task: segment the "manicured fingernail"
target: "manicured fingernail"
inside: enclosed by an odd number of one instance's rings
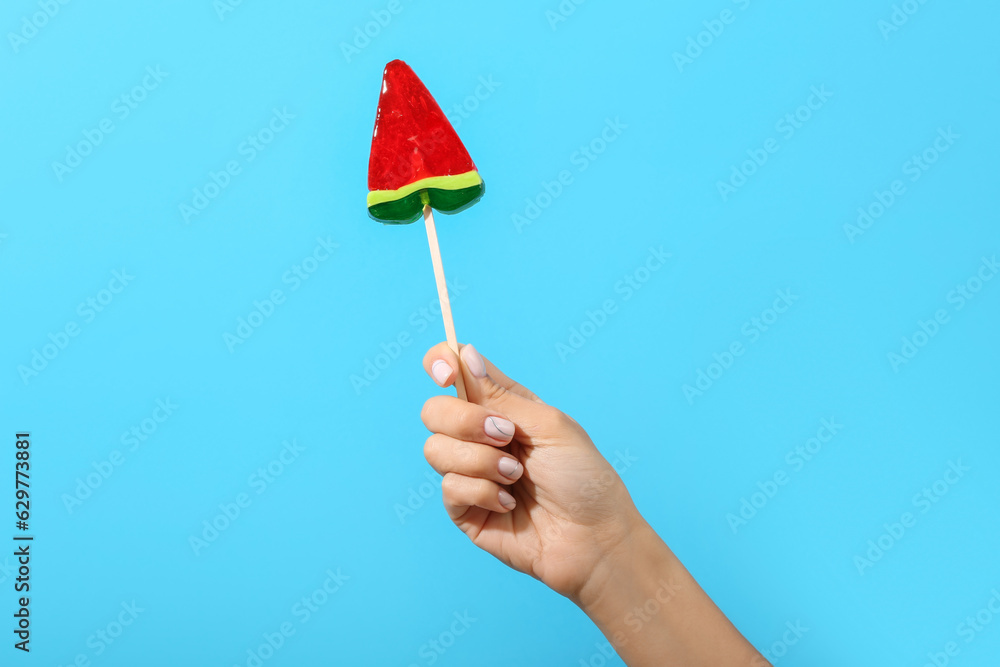
[[[479,378],[486,377],[486,371],[484,362],[481,356],[472,345],[465,345],[461,351],[461,357],[465,362],[473,376]]]
[[[516,503],[515,499],[505,490],[501,489],[498,495],[500,504],[504,507],[508,509],[512,509],[515,507]]]
[[[506,442],[510,441],[516,431],[513,423],[503,418],[491,416],[486,419],[484,429],[487,435],[498,440]]]
[[[437,384],[444,386],[453,369],[451,367],[448,363],[442,360],[437,360],[432,365],[432,375]]]
[[[508,479],[518,479],[523,469],[520,463],[516,459],[505,457],[500,460],[498,466],[499,472]]]

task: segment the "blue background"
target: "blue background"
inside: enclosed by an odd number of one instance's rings
[[[33,637],[30,657],[11,649],[12,558],[0,559],[1,663],[124,665],[241,665],[285,621],[296,630],[263,665],[601,665],[603,636],[572,604],[475,549],[442,512],[436,477],[422,458],[421,404],[437,391],[419,364],[425,350],[444,337],[439,320],[421,315],[437,296],[422,227],[386,228],[369,220],[363,206],[370,135],[383,65],[404,57],[451,115],[489,187],[483,202],[459,216],[438,218],[446,272],[459,285],[453,304],[458,335],[546,400],[579,419],[608,458],[631,461],[621,472],[640,509],[749,640],[784,665],[922,665],[953,640],[961,651],[948,664],[986,665],[1000,653],[1000,618],[966,638],[959,624],[984,609],[999,586],[997,387],[1000,280],[985,281],[960,310],[954,293],[1000,251],[996,197],[1000,141],[996,2],[927,3],[889,32],[894,8],[888,0],[784,6],[765,2],[613,3],[519,3],[412,2],[315,3],[246,1],[226,11],[211,2],[54,4],[12,0],[1,11],[0,276],[3,465],[12,467],[15,430],[32,433]],[[243,343],[225,340],[274,289],[285,299]],[[293,606],[322,586],[328,569],[349,577],[304,623]],[[106,118],[113,128],[75,169],[57,175],[55,166]],[[861,234],[845,229],[897,179],[906,190]],[[201,549],[191,541],[243,492],[251,504]],[[824,418],[844,426],[803,466],[786,456],[816,435]],[[197,216],[181,213],[231,160],[240,169]],[[915,181],[906,164],[949,129],[958,136]],[[286,439],[305,449],[262,489],[250,476],[279,456]],[[890,361],[939,309],[948,319],[904,364]],[[270,124],[276,109],[294,116],[253,159],[242,143]],[[288,272],[313,254],[320,237],[338,248],[296,287]],[[93,639],[132,601],[143,610],[110,646]],[[945,476],[951,461],[969,469],[925,507],[913,498]],[[79,503],[66,502],[117,450],[120,465]],[[426,646],[465,614],[475,619],[443,654]],[[80,334],[24,369],[72,322]],[[642,271],[653,247],[672,254],[660,271]],[[781,289],[797,298],[776,320],[768,311]],[[616,309],[599,328],[584,323],[609,298]],[[868,567],[858,562],[879,538],[892,546]],[[742,165],[770,139],[777,148],[762,166]],[[573,181],[553,200],[544,189],[566,169]],[[916,519],[899,539],[884,536],[905,511]],[[737,340],[745,351],[724,368],[710,366]],[[103,293],[116,270],[134,276],[118,294]],[[149,435],[132,451],[121,436],[144,423]],[[610,144],[598,141],[609,119],[626,125]],[[759,505],[745,524],[732,524],[744,500]],[[13,534],[13,491],[8,481],[1,497]],[[734,167],[753,174],[723,196]],[[92,318],[78,303],[113,296]],[[716,377],[702,394],[691,394],[701,371]],[[145,81],[126,118],[119,101]],[[167,399],[177,406],[162,423],[150,420]],[[814,86],[833,95],[806,110]],[[646,280],[631,294],[621,287],[626,276]],[[790,133],[781,118],[809,117]]]

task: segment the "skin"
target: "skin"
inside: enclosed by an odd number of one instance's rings
[[[628,666],[724,666],[765,667],[769,664],[738,632],[639,513],[621,479],[577,422],[500,372],[469,345],[461,346],[461,359],[443,342],[424,355],[423,367],[439,386],[450,387],[462,371],[469,402],[447,395],[432,396],[423,406],[422,421],[431,432],[424,449],[426,459],[442,477],[443,502],[452,521],[479,547],[516,570],[531,575],[576,604],[598,626]],[[513,424],[513,435],[494,437],[486,432],[489,419],[510,434],[506,419]],[[500,472],[500,460],[509,457],[520,463],[508,478]],[[445,378],[435,379],[434,369],[439,360],[447,365]]]

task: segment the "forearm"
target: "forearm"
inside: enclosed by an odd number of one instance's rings
[[[631,667],[695,667],[700,665],[754,667],[765,667],[769,664],[742,636],[702,589],[657,534],[640,518],[626,545],[601,565],[576,602],[601,630],[624,661]]]

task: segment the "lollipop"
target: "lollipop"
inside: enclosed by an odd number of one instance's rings
[[[476,203],[484,194],[484,184],[468,152],[442,111],[421,81],[402,60],[394,60],[385,67],[370,155],[367,204],[370,216],[376,220],[390,224],[407,224],[416,221],[426,205],[445,213],[456,213]]]
[[[434,209],[447,214],[457,213],[476,203],[484,195],[485,185],[466,149],[441,109],[420,80],[402,60],[394,60],[385,67],[373,136],[369,163],[367,207],[371,218],[387,224],[408,224],[416,221],[422,214],[425,222],[448,344],[457,355],[458,347],[433,216]],[[466,398],[464,384],[460,372],[455,383],[459,398]]]

